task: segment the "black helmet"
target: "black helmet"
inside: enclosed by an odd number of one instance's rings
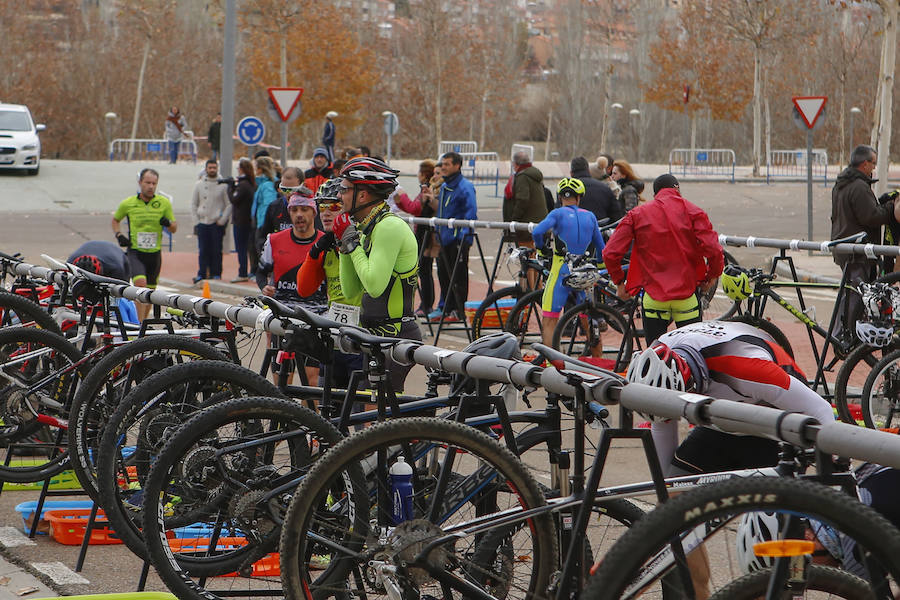
[[[509,360],[521,360],[521,354],[518,339],[510,332],[499,332],[484,336],[470,343],[462,351],[478,355]],[[457,373],[453,378],[451,389],[460,393],[471,393],[475,391],[475,380]]]

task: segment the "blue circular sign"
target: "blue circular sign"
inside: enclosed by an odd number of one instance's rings
[[[259,118],[252,116],[247,116],[240,120],[237,126],[237,135],[239,140],[244,144],[250,146],[258,144],[263,140],[265,133],[265,128],[262,122]]]

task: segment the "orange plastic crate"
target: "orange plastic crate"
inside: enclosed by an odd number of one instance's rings
[[[505,323],[512,309],[515,305],[516,299],[503,299],[496,302],[496,305],[485,311],[482,322],[482,328],[501,328],[500,318]],[[474,317],[481,303],[480,301],[469,301],[465,303],[465,314],[467,321],[470,325],[474,323]]]
[[[252,577],[280,577],[280,558],[278,553],[270,553],[252,565]],[[204,552],[209,548],[210,538],[174,538],[168,540],[169,545],[174,553],[185,552]],[[217,542],[217,549],[233,549],[248,544],[244,537],[220,537]],[[238,576],[237,571],[219,576],[226,577],[233,577]]]
[[[91,510],[87,509],[66,509],[47,511],[46,518],[50,524],[50,534],[58,542],[65,545],[81,545],[86,532]],[[92,530],[89,544],[93,545],[116,544],[122,543],[110,526],[102,509],[98,511]]]

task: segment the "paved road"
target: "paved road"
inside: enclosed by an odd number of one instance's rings
[[[0,174],[0,209],[6,217],[0,221],[0,252],[21,252],[34,263],[42,252],[62,258],[83,241],[90,239],[112,239],[108,218],[121,198],[134,192],[138,164],[45,161],[37,178]],[[707,210],[719,233],[791,238],[806,237],[806,187],[801,184],[781,184],[773,187],[764,184],[686,183],[681,188],[686,197]],[[141,563],[120,546],[92,546],[82,576],[90,583],[53,583],[54,588],[68,594],[133,590]],[[159,165],[161,190],[173,195],[176,215],[186,225],[189,221],[189,197],[201,167],[197,165]],[[6,546],[4,552],[23,564],[59,561],[71,568],[75,563],[77,548],[61,546],[41,536],[35,545],[13,545],[0,528],[0,542]],[[604,473],[604,484],[645,480],[649,476],[635,442],[617,443],[613,462]],[[12,508],[20,502],[36,498],[35,492],[4,492],[0,497],[0,527],[21,527],[22,522]],[[830,191],[819,185],[814,188],[817,239],[827,238]],[[478,188],[479,218],[494,220],[500,219],[499,199],[488,196],[484,188]],[[189,281],[190,259],[177,269],[175,255],[165,255],[163,276],[176,281]],[[768,249],[732,249],[741,264],[763,265],[773,253]],[[191,227],[183,225],[173,241],[177,254],[192,253],[197,243],[190,235]],[[474,251],[470,265],[473,280],[471,298],[479,297],[486,285]],[[496,231],[485,231],[480,238],[490,266],[500,241]],[[463,341],[453,334],[441,337],[441,345],[459,348]],[[804,332],[788,320],[778,323],[800,340]],[[816,305],[828,306],[831,296],[827,293],[814,296]],[[162,589],[160,582],[152,575],[147,589]],[[420,386],[424,375],[415,371],[411,386]],[[406,189],[416,189],[413,178],[401,179]],[[805,353],[800,365],[808,367],[811,354]],[[829,262],[820,260],[816,264],[827,270]],[[223,300],[237,301],[237,296],[226,296]]]

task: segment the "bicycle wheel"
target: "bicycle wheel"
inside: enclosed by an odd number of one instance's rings
[[[869,375],[882,356],[896,349],[895,345],[884,348],[876,348],[861,344],[848,354],[838,372],[834,385],[834,403],[841,421],[855,425],[862,421],[862,410],[861,406],[862,390]]]
[[[404,597],[415,588],[421,597],[446,598],[460,594],[467,585],[501,598],[522,598],[543,591],[556,567],[556,542],[551,514],[539,513],[526,523],[499,523],[487,516],[499,510],[513,508],[532,509],[546,504],[539,487],[523,464],[505,447],[475,429],[459,423],[439,419],[413,418],[380,423],[348,438],[319,460],[295,493],[285,519],[280,546],[281,573],[286,598],[324,598],[332,596]],[[404,509],[406,519],[395,525],[387,467],[401,454],[413,468],[411,504]],[[365,476],[367,493],[354,496],[351,482]],[[315,563],[323,557],[330,568],[316,572]],[[418,555],[426,551],[422,563],[412,565]],[[442,543],[435,541],[449,533],[455,534]],[[466,527],[479,517],[481,526]],[[378,455],[387,457],[378,464]]]
[[[43,329],[19,326],[0,330],[0,433],[0,480],[21,483],[41,481],[62,471],[68,463],[66,448],[66,423],[72,396],[86,369],[74,366],[83,357],[77,348],[60,335]]]
[[[111,524],[128,548],[142,558],[147,558],[143,535],[140,530],[144,497],[144,486],[152,462],[168,439],[172,437],[182,424],[201,408],[236,397],[263,396],[280,398],[284,395],[270,382],[252,371],[230,362],[203,360],[169,367],[153,375],[134,388],[120,403],[109,419],[100,441],[96,469],[100,501]]]
[[[722,292],[718,288],[718,279],[717,277],[716,282],[707,292],[699,294],[703,318],[705,320],[725,320],[734,315],[740,304],[729,298]],[[738,265],[738,263],[730,253],[723,250],[725,265]]]
[[[69,422],[68,448],[72,467],[82,487],[94,500],[99,502],[99,494],[96,477],[96,459],[103,430],[121,400],[138,384],[153,374],[173,365],[197,359],[227,360],[226,356],[207,343],[181,335],[164,334],[144,337],[114,349],[93,367],[78,388],[71,406]]]
[[[900,426],[900,361],[900,350],[893,350],[874,365],[864,384],[861,399],[861,407],[862,417],[866,427],[874,429],[890,429]]]
[[[515,335],[519,340],[520,346],[524,348],[527,344],[541,340],[542,330],[542,311],[541,306],[543,290],[535,290],[522,295],[509,313],[506,323],[505,330]]]
[[[623,371],[630,360],[634,342],[634,330],[629,328],[628,323],[621,313],[602,304],[596,305],[586,301],[566,311],[559,320],[553,335],[553,347],[571,356],[591,356],[610,360],[609,368],[616,371]]]
[[[886,519],[846,494],[813,482],[787,478],[751,477],[713,484],[680,495],[663,504],[629,530],[594,569],[582,597],[591,600],[607,600],[637,597],[661,598],[664,590],[666,599],[695,597],[687,572],[691,571],[699,579],[702,574],[708,575],[708,590],[696,589],[697,594],[716,593],[744,575],[739,564],[737,548],[737,525],[741,515],[748,512],[763,511],[775,515],[782,524],[789,519],[813,520],[827,524],[856,542],[854,555],[871,567],[872,585],[877,597],[890,596],[890,585],[900,573],[900,536]],[[687,562],[671,549],[677,539],[689,555]],[[708,558],[702,569],[704,551]]]
[[[875,597],[867,581],[839,569],[815,564],[809,566],[806,576],[807,585],[803,599],[814,599],[841,598],[848,600],[874,600]],[[712,596],[708,600],[765,600],[769,581],[772,576],[771,569],[765,569],[747,575],[736,580]]]
[[[342,439],[339,432],[321,417],[292,400],[255,397],[231,400],[198,413],[166,443],[154,464],[146,483],[146,497],[154,499],[143,516],[149,556],[161,578],[179,598],[204,600],[238,594],[244,597],[269,596],[280,587],[276,557],[266,555],[277,547],[282,519],[294,488],[320,456]],[[179,539],[179,527],[190,524],[206,526],[205,541]],[[350,490],[354,496],[365,495],[364,483]],[[211,538],[218,530],[220,539],[214,545]]]
[[[739,314],[723,319],[727,321],[744,323],[760,329],[771,336],[789,355],[792,359],[794,356],[792,346],[786,335],[775,325],[770,321],[766,319],[747,314]]]
[[[18,294],[0,290],[0,327],[23,326],[34,326],[62,335],[60,327],[50,314],[37,303]]]
[[[519,300],[525,292],[520,286],[516,285],[497,290],[487,296],[475,312],[472,323],[472,331],[473,339],[477,339],[490,332],[505,330],[506,320],[504,316],[510,309],[507,305],[511,300],[513,304]]]

